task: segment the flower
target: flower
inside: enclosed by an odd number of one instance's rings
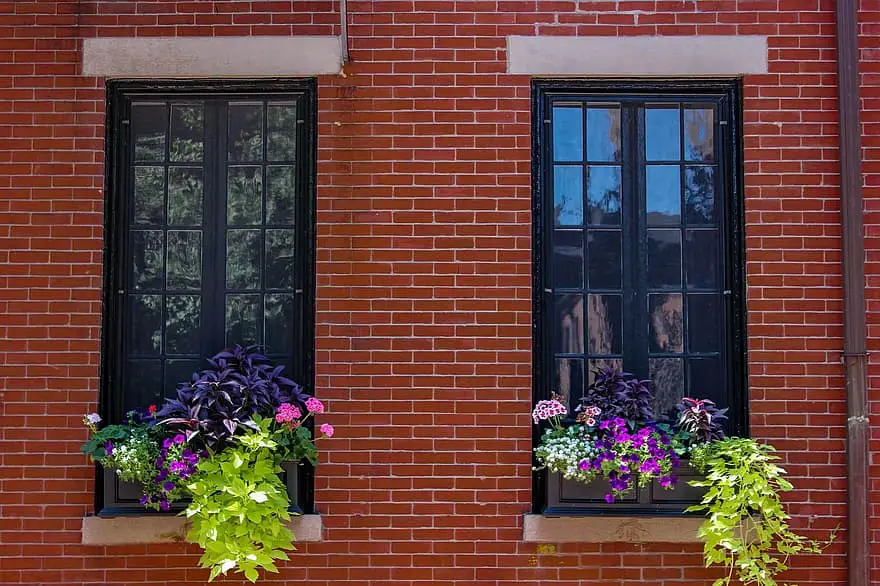
[[[325,423],[320,426],[320,431],[329,438],[332,438],[334,434],[334,428],[331,424]]]
[[[596,425],[596,420],[592,417],[587,417],[585,421],[586,425],[592,427]]]
[[[83,420],[86,425],[93,426],[99,424],[102,420],[99,414],[93,412],[85,415]]]
[[[565,405],[556,400],[543,400],[538,402],[532,412],[532,418],[534,423],[536,424],[540,421],[545,420],[562,415],[566,415],[568,411]]]
[[[181,444],[185,442],[186,440],[185,436],[182,434],[178,434],[174,436],[173,441],[174,444]]]
[[[150,406],[149,404],[148,411],[149,415],[154,416],[157,410],[157,406],[155,404],[151,404]]]
[[[306,401],[305,405],[309,412],[314,413],[324,413],[324,406],[322,402],[315,398],[311,397]]]
[[[111,456],[112,455],[114,450],[114,446],[112,442],[111,441],[107,441],[104,446],[104,449],[107,456]]]
[[[288,403],[283,403],[278,408],[276,412],[275,419],[277,423],[289,423],[302,417],[302,414],[300,409]]]
[[[172,446],[172,439],[170,438],[165,438],[162,443],[162,447],[167,450],[168,449]]]
[[[613,504],[615,500],[614,494],[608,493],[604,496],[605,500],[608,504]]]

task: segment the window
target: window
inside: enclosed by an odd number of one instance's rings
[[[549,397],[551,389],[566,397],[572,409],[578,404],[597,367],[610,364],[654,381],[657,419],[671,420],[681,396],[705,397],[730,410],[730,431],[742,433],[745,421],[745,394],[742,223],[737,84],[733,82],[547,82],[534,85],[535,163],[535,400]],[[537,511],[610,509],[682,509],[682,503],[693,496],[684,482],[672,493],[648,487],[628,502],[604,504],[604,487],[588,487],[541,475],[535,480]]]
[[[311,389],[313,376],[313,273],[314,235],[313,218],[315,105],[313,83],[297,82],[260,85],[239,82],[214,84],[114,83],[109,86],[108,141],[107,238],[102,410],[109,421],[121,421],[128,410],[160,402],[204,365],[204,359],[232,344],[259,344],[275,362],[286,365],[291,378]],[[137,511],[138,488],[121,484],[107,473],[98,505],[106,511]],[[309,472],[289,475],[292,502],[309,508]]]

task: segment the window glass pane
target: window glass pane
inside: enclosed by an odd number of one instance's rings
[[[193,374],[205,368],[205,363],[201,360],[185,359],[171,359],[166,361],[165,366],[165,372],[163,388],[164,395],[167,397],[172,397],[176,396],[176,389],[183,383],[191,382]],[[216,353],[212,350],[210,354]],[[217,351],[221,350],[223,348],[218,348]]]
[[[616,108],[587,108],[587,157],[589,162],[619,162],[621,149],[620,114],[620,110]]]
[[[620,225],[621,197],[621,168],[617,166],[588,166],[587,171],[587,177],[588,185],[587,194],[589,209],[589,223],[596,225]]]
[[[648,225],[679,225],[681,218],[681,208],[680,167],[671,165],[648,165],[646,171],[646,197],[647,219]]]
[[[262,220],[262,167],[230,167],[228,171],[227,194],[227,221],[229,225],[259,225]]]
[[[198,167],[170,167],[169,172],[168,205],[168,225],[182,225],[199,226],[202,221],[203,182],[202,169]]]
[[[171,105],[171,130],[170,161],[175,162],[200,162],[203,158],[203,107],[199,105]]]
[[[134,182],[134,223],[139,224],[149,224],[154,225],[163,223],[164,219],[165,171],[163,167],[136,167]]]
[[[579,107],[554,107],[553,112],[553,119],[552,123],[553,133],[553,158],[557,161],[583,161],[583,110]]]
[[[686,108],[683,113],[684,125],[685,153],[685,159],[691,161],[714,162],[714,111],[710,109],[700,109]]]
[[[266,268],[266,287],[272,289],[292,289],[294,284],[295,231],[291,229],[271,229],[266,231],[266,252],[265,256]]]
[[[295,147],[297,120],[295,104],[270,104],[267,109],[267,121],[268,125],[267,134],[267,155],[269,160],[278,161],[276,160],[291,161],[295,159]]]
[[[689,396],[707,398],[716,402],[716,404],[722,405],[727,401],[723,391],[725,387],[723,382],[724,368],[720,358],[714,357],[689,358]]]
[[[619,370],[623,370],[623,363],[622,359],[608,358],[598,358],[596,359],[590,359],[587,376],[587,384],[589,385],[593,383],[595,379],[595,372],[606,367],[610,367]]]
[[[231,289],[257,289],[260,285],[260,264],[261,230],[229,230],[227,234],[226,251],[226,286]]]
[[[132,285],[135,290],[157,290],[162,288],[164,272],[164,233],[160,230],[138,230],[131,233],[132,258]]]
[[[554,188],[555,226],[579,226],[583,224],[583,168],[579,166],[570,166],[556,165],[554,169]]]
[[[689,294],[688,299],[688,343],[690,352],[716,352],[720,350],[720,336],[722,329],[722,319],[720,299],[716,294]]]
[[[621,354],[622,350],[622,301],[620,295],[602,295],[590,294],[588,298],[587,319],[589,327],[589,353],[595,355]]]
[[[123,414],[134,409],[142,410],[148,405],[161,403],[162,394],[162,363],[157,359],[131,359],[124,362],[123,388],[126,390],[122,396]]]
[[[650,107],[645,110],[645,138],[646,158],[650,161],[680,161],[680,116],[678,108],[666,108]]]
[[[680,287],[682,282],[681,275],[681,231],[677,229],[648,229],[648,286],[652,288],[671,288]]]
[[[256,161],[262,161],[263,145],[262,134],[263,106],[259,103],[241,103],[237,104],[230,104],[228,110],[228,155],[229,161],[241,162]]]
[[[589,234],[589,252],[588,263],[589,285],[591,289],[617,289],[621,287],[622,271],[621,236],[621,230],[602,230],[590,229]]]
[[[683,358],[649,358],[649,377],[653,381],[655,393],[654,411],[655,417],[659,420],[672,420],[676,414],[676,408],[684,394],[684,383]]]
[[[554,288],[583,288],[584,265],[583,230],[556,230],[553,234],[553,255],[552,278]]]
[[[684,352],[683,331],[683,296],[679,293],[673,294],[655,294],[649,295],[649,351],[661,353],[680,353]]]
[[[166,287],[170,289],[185,290],[196,290],[201,288],[201,273],[202,235],[200,230],[169,230],[167,234],[168,241]]]
[[[686,223],[691,224],[714,224],[716,215],[715,208],[714,168],[706,166],[687,166],[685,170],[685,189]]]
[[[226,295],[226,306],[225,310],[226,326],[226,345],[243,344],[254,344],[260,342],[259,325],[261,320],[260,295]]]
[[[264,343],[266,352],[270,353],[289,354],[294,350],[294,298],[292,294],[266,294],[264,304],[264,325],[265,339]]]
[[[295,201],[294,166],[269,166],[266,171],[267,188],[266,221],[270,224],[293,224],[294,220]]]
[[[561,358],[555,360],[554,381],[553,391],[565,398],[564,404],[569,405],[572,412],[574,407],[584,394],[584,360],[580,358]]]
[[[583,354],[584,350],[584,296],[580,294],[562,294],[556,295],[555,306],[555,321],[553,325],[556,336],[554,351],[558,353]]]
[[[139,161],[160,162],[165,160],[165,147],[167,120],[167,110],[165,104],[131,104],[131,121],[135,160]]]
[[[201,350],[199,343],[201,323],[201,298],[197,295],[168,295],[166,299],[165,332],[166,354],[199,354]]]
[[[145,355],[158,354],[162,352],[162,295],[130,295],[128,299],[129,318],[129,353],[135,355]]]
[[[717,230],[687,230],[686,259],[687,282],[689,288],[718,288],[718,243]]]

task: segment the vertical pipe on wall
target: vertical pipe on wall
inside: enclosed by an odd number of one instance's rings
[[[342,64],[343,66],[349,62],[349,55],[348,22],[347,0],[340,0],[340,33],[342,49]]]
[[[867,481],[868,429],[866,382],[866,340],[863,215],[860,111],[858,66],[859,62],[858,43],[857,0],[838,0],[836,6],[838,86],[839,90],[840,173],[844,315],[844,350],[843,359],[846,370],[847,417],[847,484],[848,586],[869,586],[868,486]]]

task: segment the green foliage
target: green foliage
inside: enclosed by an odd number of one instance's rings
[[[241,573],[253,583],[258,579],[258,567],[276,573],[275,560],[287,560],[284,550],[293,550],[293,535],[284,523],[290,518],[286,489],[279,476],[281,456],[276,442],[272,438],[271,419],[257,419],[258,430],[251,430],[238,437],[223,451],[199,462],[195,480],[188,485],[193,501],[185,512],[192,524],[187,540],[198,544],[205,550],[199,565],[210,569],[209,581],[231,570]]]
[[[788,524],[789,517],[781,503],[780,493],[791,490],[793,486],[783,478],[785,470],[775,464],[774,447],[749,439],[729,438],[693,447],[691,462],[705,475],[705,479],[689,481],[692,486],[708,488],[700,504],[691,507],[686,511],[706,513],[707,518],[698,531],[699,536],[705,538],[704,555],[707,566],[722,564],[729,568],[728,575],[715,581],[713,586],[727,586],[735,575],[744,585],[777,586],[776,576],[787,569],[789,556],[803,553],[820,553],[834,537],[833,532],[827,543],[811,540],[792,531]]]
[[[317,448],[312,440],[312,436],[310,430],[302,425],[292,428],[282,427],[273,434],[273,437],[277,443],[282,461],[293,461],[300,462],[304,460],[308,461],[313,465],[317,465]]]
[[[131,420],[125,425],[111,425],[99,430],[94,431],[88,441],[81,446],[81,451],[107,469],[116,471],[120,479],[127,482],[134,482],[147,486],[156,474],[156,459],[159,453],[159,440],[155,429],[143,423],[137,423]]]

